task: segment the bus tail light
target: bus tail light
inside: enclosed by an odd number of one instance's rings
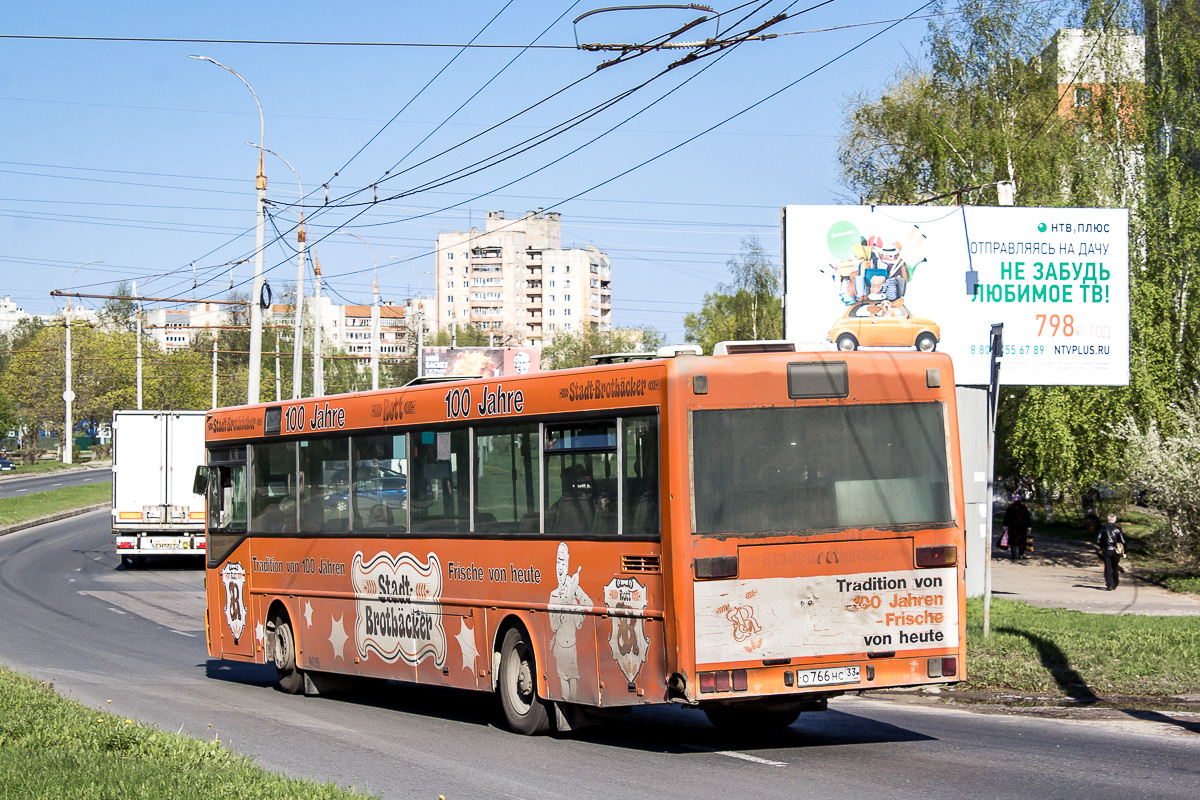
[[[935,546],[923,546],[916,548],[916,567],[934,567],[955,566],[957,562],[957,547],[953,545],[939,545]]]
[[[928,659],[927,672],[928,677],[932,678],[943,677],[952,677],[956,676],[957,670],[957,657],[936,657]]]
[[[715,579],[736,577],[738,573],[738,556],[718,556],[720,557],[697,558],[694,562],[694,573],[696,579]]]
[[[134,549],[134,542],[129,540],[118,540],[116,544],[116,549]]]
[[[727,671],[711,672],[702,672],[698,674],[701,693],[726,692],[732,691],[743,692],[748,690],[748,674],[746,669],[738,669],[731,672]]]

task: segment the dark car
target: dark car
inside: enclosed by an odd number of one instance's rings
[[[6,458],[0,458],[0,471],[11,471],[15,469],[16,465],[11,461]]]

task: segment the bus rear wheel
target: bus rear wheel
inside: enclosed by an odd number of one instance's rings
[[[703,709],[712,724],[720,729],[733,732],[750,733],[771,729],[780,729],[788,727],[797,720],[801,712],[801,708],[791,707],[773,708],[754,705],[729,705],[727,706],[713,706]]]
[[[299,694],[304,688],[304,673],[297,666],[295,640],[290,624],[286,618],[280,616],[275,619],[272,640],[272,654],[276,669],[278,688],[287,694]]]
[[[537,694],[536,665],[532,649],[522,632],[515,627],[506,632],[502,643],[499,679],[499,691],[506,720],[513,731],[526,735],[538,735],[548,731],[550,722],[546,703]]]

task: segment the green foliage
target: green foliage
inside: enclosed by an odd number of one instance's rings
[[[1121,466],[1132,490],[1147,492],[1155,506],[1167,515],[1167,541],[1178,556],[1194,560],[1200,558],[1200,389],[1193,387],[1182,399],[1172,405],[1173,419],[1161,426],[1155,419],[1140,425],[1131,413],[1112,428],[1111,433],[1126,446]]]
[[[136,334],[130,331],[95,328],[76,322],[71,328],[72,386],[76,396],[73,406],[73,422],[95,424],[110,420],[113,409],[136,408]],[[19,425],[30,431],[42,427],[61,437],[65,414],[64,404],[66,333],[64,325],[33,328],[22,341],[22,351],[13,354],[0,381],[0,390],[14,401]],[[143,406],[149,408],[200,409],[208,407],[205,369],[200,367],[200,358],[192,352],[166,353],[152,340],[143,337]]]
[[[181,800],[207,800],[214,797],[245,798],[255,800],[289,800],[297,797],[331,800],[366,797],[353,789],[344,790],[332,784],[286,778],[255,767],[249,758],[235,752],[214,733],[205,739],[164,732],[106,712],[96,711],[62,697],[50,686],[0,667],[0,797],[29,798],[35,800],[92,800],[96,798],[177,798]]]
[[[1008,690],[1040,695],[1081,697],[1114,695],[1166,697],[1194,692],[1200,681],[1200,618],[1089,614],[1069,610],[1041,608],[995,597],[991,605],[991,636],[982,636],[982,597],[967,601],[967,679],[963,689]]]
[[[664,343],[664,339],[660,332],[651,328],[638,330],[628,329],[601,330],[589,327],[582,331],[557,333],[551,343],[543,347],[541,355],[541,369],[553,370],[594,365],[591,356],[606,353],[629,352],[653,352]]]
[[[839,157],[845,184],[866,202],[900,204],[1004,180],[1019,179],[1022,205],[1067,205],[1060,192],[1064,177],[1069,183],[1077,166],[1071,132],[1056,130],[1033,137],[1058,99],[1053,77],[1043,74],[1038,56],[1045,42],[1055,10],[1047,5],[1000,0],[984,4],[965,3],[930,26],[928,65],[918,60],[901,69],[876,99],[860,94],[849,101]],[[994,187],[966,194],[971,201],[995,201]]]
[[[710,353],[717,342],[731,340],[760,340],[782,338],[783,318],[779,272],[763,248],[757,237],[743,239],[741,255],[726,262],[733,279],[729,283],[719,285],[714,292],[706,293],[703,306],[698,312],[686,314],[684,318],[685,340],[700,345],[706,353]]]

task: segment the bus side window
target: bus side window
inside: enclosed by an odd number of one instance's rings
[[[409,502],[412,528],[414,532],[466,533],[469,527],[470,513],[470,438],[468,428],[449,431],[419,430],[410,434],[410,493]]]
[[[622,500],[622,534],[627,535],[656,535],[659,531],[659,434],[657,417],[652,415],[627,418],[622,419]]]
[[[349,437],[330,438],[299,442],[300,472],[300,530],[304,532],[328,532],[343,533],[351,530],[347,477],[349,469]]]
[[[294,442],[273,442],[253,446],[253,494],[251,498],[251,526],[255,532],[296,532],[298,523],[296,447]]]
[[[546,495],[545,530],[548,534],[576,534],[611,535],[616,533],[617,434],[615,421],[598,421],[546,427],[545,472]]]
[[[480,427],[475,431],[475,486],[474,530],[478,533],[538,533],[538,513],[539,492],[537,458],[538,425],[526,424]]]
[[[355,529],[371,533],[405,533],[407,529],[408,496],[410,487],[406,449],[406,436],[402,434],[383,434],[374,436],[356,436],[353,440],[353,468],[348,491],[353,492],[353,510],[351,522]]]

